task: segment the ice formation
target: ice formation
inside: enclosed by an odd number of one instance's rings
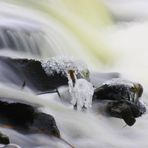
[[[68,70],[74,70],[77,74],[81,74],[82,77],[86,77],[86,76],[89,72],[86,64],[82,61],[72,57],[62,56],[56,56],[54,57],[53,57],[46,61],[41,61],[42,66],[45,71],[47,75],[54,75],[55,71],[57,73],[62,73],[60,74],[66,75]]]
[[[77,106],[77,110],[81,110],[84,106],[86,109],[91,107],[92,103],[92,99],[94,91],[93,85],[91,83],[84,79],[77,79],[75,74],[74,73],[75,83],[74,85],[73,82],[69,74],[66,75],[68,75],[69,91],[71,95],[72,100],[71,101],[72,104]]]
[[[73,105],[77,105],[77,109],[81,111],[82,107],[88,108],[91,107],[94,90],[93,86],[89,81],[88,83],[87,78],[89,78],[89,72],[86,64],[80,60],[71,57],[59,56],[55,56],[57,57],[53,57],[46,61],[41,61],[43,69],[44,69],[47,75],[54,75],[54,73],[59,73],[65,75],[68,79],[68,85],[70,94],[72,99],[71,102]],[[78,80],[77,76],[79,73],[81,76]]]

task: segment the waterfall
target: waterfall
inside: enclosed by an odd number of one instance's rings
[[[126,126],[123,120],[116,118],[103,116],[101,113],[92,111],[84,112],[76,111],[72,109],[72,105],[65,104],[61,98],[61,101],[56,93],[51,94],[49,93],[40,95],[36,95],[28,88],[22,89],[5,82],[8,80],[1,79],[0,82],[4,81],[5,83],[0,84],[0,96],[2,97],[11,98],[7,101],[13,102],[18,101],[27,102],[30,104],[36,104],[41,111],[53,115],[63,138],[65,139],[76,148],[120,148],[147,148],[148,144],[147,140],[148,134],[147,129],[148,121],[147,114],[141,117],[136,119],[137,121],[135,125],[131,127]],[[100,86],[105,81],[113,77],[119,77],[117,73],[111,75],[103,74],[91,73],[91,70],[102,65],[91,55],[89,55],[89,52],[84,52],[86,48],[65,28],[51,17],[48,17],[49,20],[42,14],[36,11],[31,11],[20,6],[2,3],[4,8],[7,8],[3,10],[4,14],[0,22],[0,55],[3,56],[15,58],[28,58],[37,60],[46,59],[55,55],[69,55],[73,54],[74,56],[82,59],[87,63],[91,74],[91,79],[96,86]],[[69,147],[64,143],[56,139],[53,140],[46,136],[37,134],[27,135],[21,134],[11,129],[1,128],[0,131],[9,135],[11,142],[19,145],[23,148],[64,148]],[[23,86],[23,82],[18,77],[18,75],[11,72],[11,70],[6,70],[6,65],[0,65],[0,71],[5,72],[11,80]],[[23,14],[22,18],[20,18],[20,11],[28,10],[27,15]],[[11,14],[8,8],[15,9],[16,9],[15,13]],[[147,96],[147,92],[145,92],[142,99],[146,100]],[[26,18],[28,14],[29,18]],[[3,17],[8,15],[8,17]]]

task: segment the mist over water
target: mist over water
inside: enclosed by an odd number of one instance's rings
[[[110,117],[106,117],[99,113],[91,110],[85,113],[78,111],[74,111],[71,106],[63,103],[58,98],[57,94],[48,94],[37,96],[27,88],[22,92],[20,89],[13,86],[7,85],[7,79],[2,79],[5,83],[5,85],[1,84],[0,87],[0,92],[1,96],[11,98],[18,100],[24,100],[30,103],[40,104],[41,105],[40,109],[45,112],[50,114],[54,116],[55,120],[63,138],[77,148],[124,148],[148,148],[148,143],[147,139],[148,135],[148,117],[147,113],[141,117],[137,118],[135,123],[132,127],[126,126],[123,120],[115,118]],[[0,42],[2,46],[0,48],[0,55],[13,57],[24,57],[38,59],[45,59],[52,56],[57,55],[72,55],[80,57],[88,64],[89,68],[94,70],[99,71],[96,67],[96,63],[90,62],[91,61],[88,57],[88,53],[84,53],[85,47],[80,44],[71,33],[67,31],[64,27],[60,26],[57,22],[53,22],[51,17],[48,22],[42,13],[40,13],[37,11],[30,10],[25,14],[18,14],[22,11],[20,6],[8,4],[3,2],[0,11],[2,20],[0,23]],[[0,131],[9,135],[12,143],[15,143],[25,148],[68,148],[68,146],[62,142],[56,139],[52,140],[45,136],[36,134],[27,136],[8,129],[0,128]],[[13,81],[19,82],[17,75],[12,75],[10,71],[6,70],[5,65],[0,65],[0,70],[5,74],[7,73],[9,78]],[[145,91],[142,100],[147,104],[147,84],[144,84],[144,89]],[[128,71],[128,75],[135,77],[132,72]],[[8,8],[16,8],[15,12]],[[101,83],[107,79],[102,78],[99,82],[102,81]],[[112,69],[119,69],[122,71],[119,66]],[[28,10],[24,6],[23,10]],[[18,17],[24,17],[23,20]],[[10,98],[10,102],[14,100]],[[18,39],[21,42],[17,42]]]

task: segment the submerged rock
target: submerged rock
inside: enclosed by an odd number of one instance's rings
[[[103,83],[101,87],[96,88],[93,97],[93,101],[96,102],[103,102],[105,107],[104,107],[106,112],[111,116],[121,118],[130,126],[134,124],[136,120],[135,118],[140,116],[146,112],[146,110],[145,106],[141,103],[139,99],[142,95],[143,91],[143,88],[141,84],[132,82],[127,80],[123,80],[119,78],[115,78]]]
[[[0,144],[9,144],[10,142],[9,137],[4,134],[0,132]]]
[[[56,122],[53,116],[49,114],[39,111],[38,107],[42,107],[39,105],[35,104],[31,104],[28,102],[24,100],[25,101],[20,101],[13,99],[8,98],[0,97],[0,127],[9,129],[14,130],[24,135],[35,134],[41,134],[41,135],[49,137],[51,139],[56,139],[62,142],[66,145],[72,148],[74,147],[64,139],[61,137],[60,132],[56,124]],[[2,141],[0,141],[2,144],[9,144],[7,143],[10,142],[5,140],[9,140],[9,138],[7,139],[2,135],[0,140],[4,140]],[[17,142],[18,141],[14,142],[17,143]],[[11,146],[10,144],[10,148],[11,148]]]
[[[2,98],[2,100],[0,100],[0,126],[3,127],[10,128],[16,130],[21,133],[26,134],[40,133],[43,134],[47,135],[51,137],[55,137],[60,138],[60,133],[56,125],[56,123],[53,116],[41,112],[36,108],[31,105],[19,102],[11,103],[7,102],[8,98]]]

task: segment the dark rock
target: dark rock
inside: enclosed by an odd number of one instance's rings
[[[9,144],[10,143],[9,138],[9,137],[2,133],[0,133],[0,144]]]
[[[9,98],[2,98],[2,100],[0,100],[0,126],[5,128],[9,128],[17,131],[23,134],[23,135],[32,134],[40,134],[48,136],[51,138],[59,138],[57,139],[63,142],[70,147],[74,148],[73,146],[64,139],[61,137],[60,132],[56,124],[54,117],[48,114],[42,112],[37,109],[39,108],[34,107],[34,106],[18,102],[14,103],[11,103],[7,102],[7,99]],[[3,140],[2,143],[7,142],[6,139],[2,137],[0,140]],[[7,144],[9,143],[5,143]]]
[[[0,57],[0,70],[1,68],[0,75],[0,81],[3,83],[13,84],[17,86],[18,88],[22,88],[27,87],[38,94],[46,92],[56,92],[56,90],[59,86],[68,84],[68,80],[67,77],[59,73],[54,73],[54,75],[52,75],[48,76],[45,72],[41,65],[41,62],[36,60],[22,59],[14,59],[6,57]]]
[[[124,120],[127,125],[132,126],[136,121],[136,119],[134,118],[141,116],[144,112],[145,114],[146,108],[141,104],[137,105],[131,102],[123,100],[119,101],[113,101],[108,103],[106,107],[106,112],[111,116],[121,118]]]
[[[123,80],[118,78],[117,79],[113,79],[104,83],[103,85],[95,89],[93,97],[93,103],[97,103],[101,102],[101,104],[104,104],[104,107],[107,114],[114,117],[121,118],[130,126],[134,124],[136,121],[135,117],[136,118],[140,116],[146,112],[146,108],[145,107],[139,100],[139,99],[142,95],[143,91],[143,86],[142,88],[141,84],[132,82],[127,80]]]
[[[53,117],[50,115],[44,113],[36,112],[38,113],[34,113],[34,118],[32,123],[30,127],[29,128],[30,131],[33,132],[37,133],[37,132],[51,136],[53,136],[59,138],[60,138],[60,133],[56,125],[56,123]]]
[[[36,108],[30,105],[25,104],[16,102],[17,103],[12,103],[4,102],[4,101],[4,97],[2,102],[0,99],[0,125],[3,127],[10,128],[16,130],[21,133],[26,134],[40,133],[43,134],[53,137],[55,137],[59,138],[60,137],[60,133],[56,125],[56,123],[53,117],[53,116],[41,112]],[[5,98],[6,101],[8,99],[6,98]]]
[[[131,82],[126,80],[127,81],[118,78],[117,79],[113,79],[109,81],[108,81],[101,86],[97,88],[94,92],[94,96],[93,97],[94,101],[97,100],[125,100],[134,101],[132,102],[137,101],[134,99],[137,99],[142,96],[143,90],[142,86],[138,83]],[[138,98],[135,98],[136,97]]]
[[[141,97],[143,92],[143,88],[141,84],[132,82],[127,80],[123,80],[119,78],[115,79],[112,79],[103,84],[99,87],[95,89],[94,93],[93,98],[94,101],[103,100],[128,100],[133,102],[137,102],[140,97]]]

